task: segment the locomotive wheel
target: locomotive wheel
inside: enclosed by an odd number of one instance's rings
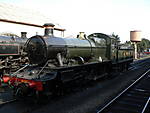
[[[24,83],[19,84],[15,89],[14,92],[14,96],[18,97],[16,98],[21,98],[27,96],[27,95],[29,91],[28,85]]]
[[[36,91],[35,92],[35,98],[33,98],[33,103],[36,104],[47,104],[49,101],[50,100],[48,96],[43,94],[42,92]]]
[[[63,96],[64,94],[64,84],[60,81],[56,82],[56,83],[54,87],[54,88],[53,92],[52,90],[53,96]]]

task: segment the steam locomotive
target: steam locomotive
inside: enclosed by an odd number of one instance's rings
[[[86,79],[91,80],[95,80],[105,76],[109,76],[111,71],[115,68],[119,70],[128,69],[129,65],[133,60],[133,49],[131,45],[120,45],[116,38],[102,33],[93,33],[87,37],[81,33],[77,38],[68,38],[56,37],[53,35],[54,25],[52,24],[45,24],[45,35],[43,36],[37,35],[32,37],[27,41],[26,46],[26,51],[31,65],[26,65],[11,75],[12,76],[5,75],[2,77],[2,81],[9,84],[13,89],[15,97],[23,98],[27,97],[31,97],[33,96],[38,98],[42,95],[52,95],[58,93],[62,89],[64,84],[71,82],[75,80],[84,80]]]
[[[27,57],[25,58],[26,55],[24,51],[24,45],[27,40],[26,33],[27,32],[21,32],[21,37],[9,36],[0,36],[0,69],[2,73],[4,71],[6,73],[13,69],[18,69],[20,67],[21,63],[24,64],[27,59]]]

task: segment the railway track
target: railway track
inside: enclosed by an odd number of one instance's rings
[[[96,112],[98,113],[146,113],[150,112],[150,109],[148,109],[150,106],[150,75],[150,69],[146,72],[139,78],[124,90],[117,96],[113,99],[107,104],[103,107]]]
[[[5,105],[8,104],[12,103],[16,101],[16,99],[12,99],[10,100],[4,101],[0,103],[0,108]]]
[[[3,85],[5,86],[0,87],[0,108],[5,105],[11,103],[15,102],[17,100],[13,98],[12,93],[12,92],[7,85]]]
[[[2,112],[3,113],[3,112],[10,113],[30,113],[30,112],[35,110],[36,109],[40,108],[41,106],[42,105],[38,105],[31,102],[30,104],[30,102],[28,103],[24,101],[25,102],[17,101],[17,99],[13,98],[12,93],[12,91],[7,89],[5,90],[0,92],[0,113]],[[15,109],[16,108],[18,109]]]

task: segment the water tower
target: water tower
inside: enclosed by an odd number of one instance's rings
[[[135,31],[130,31],[130,41],[133,42],[134,46],[134,58],[137,59],[137,43],[141,41],[141,31],[137,30],[133,30]]]

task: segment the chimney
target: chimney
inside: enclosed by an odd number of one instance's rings
[[[48,36],[53,36],[54,27],[55,25],[51,23],[47,23],[42,26],[45,28],[45,34],[43,35]]]
[[[77,38],[82,39],[82,40],[86,39],[86,36],[84,32],[79,32],[79,35],[78,33]]]
[[[21,32],[21,38],[27,38],[27,32]]]

